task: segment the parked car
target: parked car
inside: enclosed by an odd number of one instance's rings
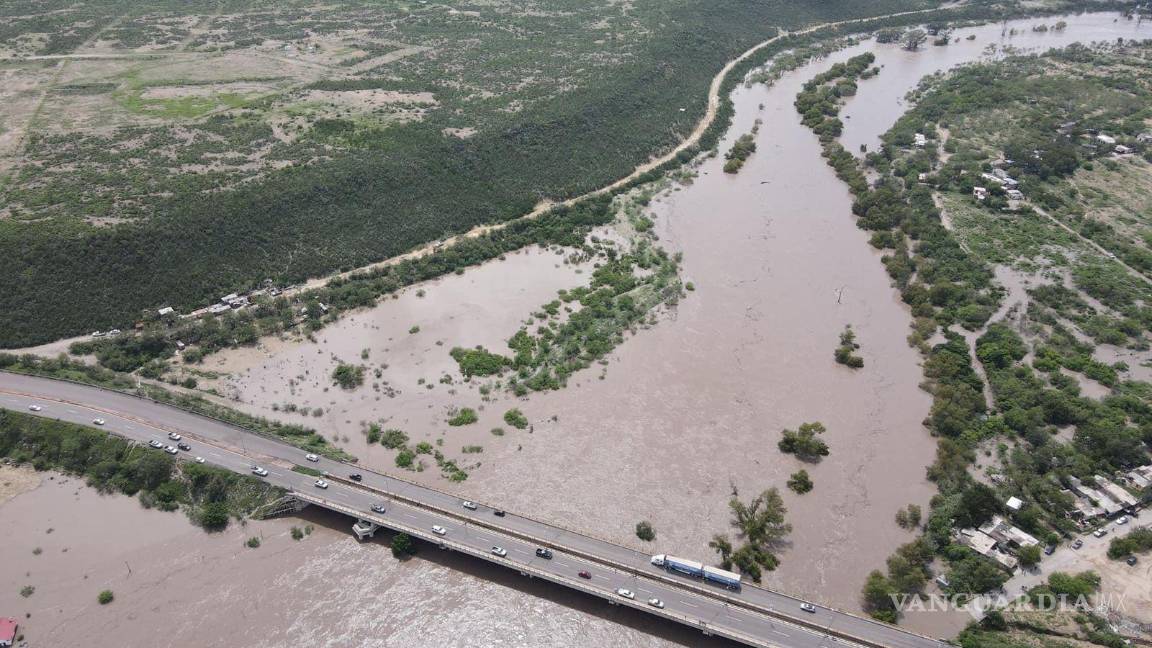
[[[191,447],[188,443],[184,442],[178,442],[176,447],[180,450],[186,451],[190,451]]]
[[[1081,539],[1076,539],[1072,544],[1072,549],[1076,550],[1080,549],[1083,545],[1083,540]]]
[[[478,508],[476,503],[469,501],[465,501],[461,503],[463,507],[470,510],[475,510]]]
[[[195,462],[201,464],[203,464],[207,461],[202,457],[198,456],[196,457],[195,458]]]
[[[506,515],[505,511],[498,509],[497,509],[493,511],[493,514],[498,517],[503,517]]]
[[[319,479],[314,482],[315,487],[322,489],[326,489],[329,487],[329,483],[323,479]]]
[[[102,426],[105,425],[106,421],[104,419],[100,418],[96,418],[92,420],[92,423],[98,426]]]
[[[267,470],[259,466],[254,465],[251,470],[255,474],[262,477],[266,477],[269,474]]]
[[[1126,563],[1130,566],[1134,566],[1137,564],[1138,560],[1136,556],[1130,556],[1126,559]]]
[[[163,448],[164,444],[157,440],[153,439],[148,442],[149,447],[157,449]]]
[[[535,555],[542,558],[546,559],[550,559],[553,557],[553,553],[550,549],[541,547],[535,550]]]
[[[386,510],[383,504],[375,504],[371,506],[371,510],[376,513],[383,514]]]
[[[164,451],[170,454],[174,455],[178,454],[178,451],[176,447],[169,445],[168,445],[164,447]]]
[[[498,546],[493,546],[491,549],[491,553],[497,556],[502,557],[506,557],[508,551]]]
[[[578,572],[578,576],[585,579],[591,579],[592,577],[590,573],[590,572],[582,570]]]
[[[446,535],[447,532],[446,529],[438,525],[434,525],[431,529],[434,534],[442,536]]]
[[[311,462],[319,462],[319,457],[315,454],[311,454],[311,453],[305,455],[305,459]]]
[[[1045,555],[1051,555],[1055,552],[1056,548],[1055,545],[1047,545],[1043,550]]]
[[[175,432],[171,432],[168,434],[168,438],[175,441],[178,441],[182,439],[181,435]]]
[[[1129,520],[1128,516],[1122,516],[1116,520],[1116,524],[1119,525],[1123,525],[1128,524]]]
[[[811,613],[816,613],[816,607],[810,603],[804,602],[800,604],[800,609],[806,612]]]
[[[28,410],[35,412],[40,412],[43,408],[39,405],[33,404],[28,406]]]
[[[651,598],[646,602],[652,606],[659,609],[663,609],[665,606],[664,602],[658,598]]]
[[[616,594],[621,597],[631,600],[635,598],[635,594],[631,590],[624,588],[616,588]]]
[[[1097,538],[1101,538],[1108,533],[1108,529],[1101,528],[1094,531],[1092,535]]]
[[[349,479],[355,482],[361,482],[362,480],[362,475],[358,473],[354,473],[349,475]]]

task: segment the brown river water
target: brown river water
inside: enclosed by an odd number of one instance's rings
[[[782,489],[793,530],[765,584],[852,611],[863,580],[897,545],[914,537],[892,522],[897,509],[913,502],[925,507],[935,488],[924,478],[935,442],[921,425],[931,401],[921,389],[920,357],[905,341],[911,319],[850,212],[851,196],[824,163],[815,137],[802,127],[791,103],[803,82],[832,63],[871,49],[884,69],[846,105],[844,143],[851,151],[875,142],[901,112],[903,96],[923,75],[980,57],[991,43],[1025,49],[1149,34],[1149,29],[1101,14],[1070,17],[1064,33],[1031,33],[1035,19],[1008,23],[1023,32],[1011,38],[1000,24],[957,31],[977,39],[911,53],[869,41],[786,75],[772,87],[738,88],[734,123],[720,150],[761,120],[756,152],[737,176],[721,173],[722,158],[704,161],[694,182],[662,193],[649,208],[663,246],[684,255],[682,273],[697,289],[650,328],[637,331],[601,365],[578,373],[564,390],[517,399],[496,390],[486,399],[476,383],[461,383],[448,349],[479,344],[504,352],[504,341],[558,290],[586,283],[589,267],[573,267],[552,251],[533,249],[411,289],[315,334],[315,342],[268,340],[259,347],[210,357],[204,369],[227,373],[214,385],[240,409],[313,425],[371,467],[654,553],[668,552],[709,561],[708,538],[729,529],[727,502],[735,488],[744,498],[771,486]],[[34,613],[24,624],[37,645],[183,646],[190,645],[277,646],[291,641],[321,646],[517,646],[562,647],[707,645],[696,634],[434,551],[400,565],[378,544],[357,545],[336,516],[261,522],[218,535],[205,535],[174,515],[142,510],[133,502],[51,482],[4,505],[0,556],[5,567],[0,613]],[[414,442],[442,440],[442,450],[471,472],[465,483],[448,483],[433,466],[418,474],[393,467],[393,451],[365,444],[361,425],[369,420],[404,429]],[[804,464],[776,450],[780,431],[807,421],[823,421],[832,454],[817,464]],[[844,325],[853,325],[866,365],[857,372],[833,363],[832,354]],[[366,386],[348,394],[331,385],[328,375],[340,360],[369,366]],[[936,636],[956,632],[966,619],[916,617],[908,625]],[[810,473],[816,489],[799,497],[784,488],[789,475],[802,467]],[[477,408],[479,423],[456,429],[445,424],[453,407]],[[509,407],[520,407],[533,423],[531,431],[514,430],[500,420]],[[642,544],[632,532],[642,518],[654,524],[657,540]],[[324,411],[318,418],[272,410],[288,402]],[[300,543],[288,538],[288,527],[312,522],[317,532]],[[96,606],[95,593],[109,585],[118,595],[114,605]],[[257,551],[241,547],[250,534],[267,538]],[[69,544],[68,558],[49,548],[49,540]],[[38,588],[31,598],[18,596],[24,580]],[[460,454],[463,445],[483,445],[482,454]]]

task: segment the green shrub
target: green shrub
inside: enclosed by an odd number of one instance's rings
[[[649,542],[655,540],[656,534],[654,529],[650,522],[646,521],[641,521],[636,524],[635,529],[635,533],[639,539]]]
[[[458,410],[455,415],[448,420],[448,424],[451,426],[462,426],[472,424],[478,422],[478,415],[473,409],[465,407]]]
[[[114,593],[110,590],[102,590],[98,595],[98,603],[101,605],[106,605],[110,603],[114,600]]]
[[[507,410],[503,417],[506,423],[518,429],[527,429],[529,422],[521,410],[517,408]]]

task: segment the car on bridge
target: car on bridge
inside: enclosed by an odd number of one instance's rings
[[[493,546],[491,549],[491,553],[499,557],[506,557],[508,552],[501,547],[497,546]]]
[[[654,597],[647,600],[648,604],[658,609],[663,609],[665,606],[664,602],[660,599]]]
[[[371,507],[372,512],[376,513],[381,514],[385,513],[385,508],[383,504],[373,504]]]
[[[800,609],[806,612],[811,613],[816,613],[816,607],[810,603],[802,602],[800,605]]]
[[[326,489],[329,487],[329,483],[322,479],[318,479],[314,484],[315,487],[322,489]]]
[[[191,451],[191,446],[187,443],[182,441],[178,442],[176,447],[180,450],[187,451]]]
[[[156,449],[160,449],[164,447],[164,444],[157,440],[153,439],[148,442],[149,447]]]
[[[578,572],[578,576],[584,579],[590,579],[592,578],[591,573],[585,570],[582,570]]]
[[[431,530],[434,534],[442,536],[446,535],[447,531],[444,527],[437,525],[433,525]]]
[[[42,409],[41,405],[33,404],[28,406],[28,410],[35,412],[40,412]]]
[[[102,426],[105,425],[106,421],[104,419],[100,418],[96,418],[92,420],[92,423],[98,426]]]
[[[179,441],[183,438],[182,437],[181,435],[175,432],[171,432],[167,435],[169,439],[175,441]]]
[[[535,555],[542,558],[547,559],[552,559],[553,553],[550,549],[541,547],[535,550]]]
[[[616,594],[621,597],[631,600],[635,598],[635,594],[631,590],[624,588],[616,588]]]
[[[353,473],[348,476],[348,478],[352,481],[357,482],[361,482],[363,478],[361,474],[359,473]]]
[[[477,510],[478,507],[477,504],[471,501],[465,501],[461,503],[463,507],[470,510]]]
[[[200,464],[204,464],[206,461],[203,457],[199,456],[195,457],[195,462]]]
[[[319,457],[315,454],[305,454],[305,459],[311,462],[317,462],[319,461]]]
[[[164,449],[166,453],[174,455],[178,454],[178,452],[177,448],[170,445],[166,445]]]
[[[252,465],[251,471],[258,476],[263,477],[268,476],[269,472],[265,469],[257,465]]]

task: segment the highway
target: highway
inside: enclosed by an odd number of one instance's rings
[[[301,500],[355,516],[466,553],[624,605],[628,605],[712,634],[750,645],[777,648],[807,648],[857,645],[890,648],[938,648],[947,644],[860,617],[818,606],[814,614],[800,610],[801,600],[777,592],[747,585],[737,593],[653,567],[647,554],[509,512],[497,517],[492,507],[482,504],[474,511],[463,508],[459,497],[324,457],[308,462],[302,449],[209,418],[133,396],[75,383],[0,372],[0,408],[91,426],[96,418],[104,419],[103,430],[143,443],[154,439],[168,444],[167,433],[176,431],[193,447],[179,458],[202,457],[209,463],[249,475],[254,464],[269,470],[266,481],[296,493]],[[316,488],[314,477],[291,470],[298,465],[330,473],[328,489]],[[535,555],[536,547],[552,547],[555,556],[549,560]],[[635,592],[634,601],[616,595],[617,587]],[[658,598],[666,605],[661,610],[647,604],[648,598]],[[354,471],[364,478],[358,485],[345,478]],[[505,558],[490,553],[493,546],[508,550]],[[431,533],[433,524],[446,529],[444,537]],[[383,504],[385,514],[371,513],[372,504]],[[577,576],[582,570],[591,574],[590,580]]]

